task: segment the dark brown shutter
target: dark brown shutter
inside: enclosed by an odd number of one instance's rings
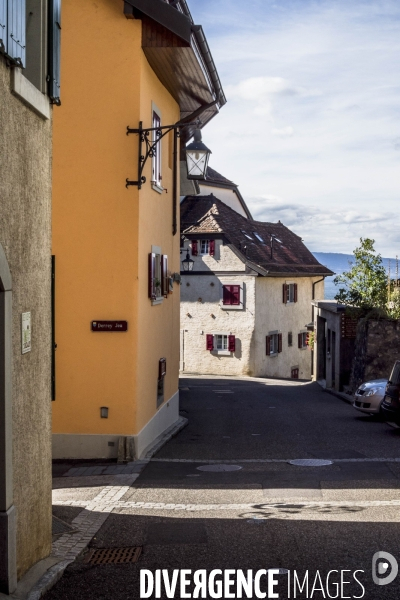
[[[271,341],[271,337],[270,336],[266,336],[266,355],[269,356],[270,354]]]
[[[236,306],[240,305],[240,286],[238,285],[232,285],[234,286],[230,286],[231,290],[231,305],[236,305]]]
[[[300,332],[298,335],[298,348],[301,349],[302,347],[302,335]]]
[[[228,350],[231,352],[235,352],[235,336],[233,335],[229,335],[228,338]]]
[[[280,332],[278,335],[278,353],[281,353],[282,351],[282,335]]]
[[[198,241],[196,240],[192,240],[192,256],[198,256]]]
[[[298,284],[295,283],[294,286],[294,302],[297,302],[298,294]]]
[[[212,351],[214,348],[214,335],[212,334],[207,334],[206,337],[206,348],[208,351]]]
[[[48,4],[49,8],[49,57],[48,80],[48,94],[52,102],[57,105],[61,105],[60,96],[60,68],[61,56],[60,52],[61,38],[61,0],[49,0]]]
[[[161,258],[161,273],[162,291],[162,295],[166,297],[168,296],[169,290],[168,266],[168,256],[166,255],[162,255]]]
[[[287,290],[288,286],[285,284],[283,284],[283,303],[287,304]]]
[[[230,305],[232,304],[231,291],[231,286],[223,285],[223,305]]]
[[[210,240],[209,243],[209,252],[210,256],[214,256],[215,252],[215,240]]]
[[[149,298],[154,299],[155,299],[155,263],[156,255],[153,253],[149,253],[148,259],[148,294]]]

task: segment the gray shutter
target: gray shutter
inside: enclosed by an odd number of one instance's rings
[[[7,53],[19,66],[24,67],[26,63],[25,60],[26,38],[26,11],[25,0],[8,0],[8,44]]]
[[[0,0],[0,52],[7,52],[7,29],[8,31],[7,24],[7,0]]]
[[[61,0],[49,0],[49,62],[48,85],[48,94],[52,102],[57,105],[61,105],[60,96],[60,65],[61,27]]]

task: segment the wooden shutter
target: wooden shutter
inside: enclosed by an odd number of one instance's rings
[[[266,355],[268,356],[270,355],[271,343],[271,336],[266,336]]]
[[[235,340],[235,335],[229,335],[228,338],[228,350],[231,352],[235,352],[235,345],[236,347]]]
[[[285,284],[283,284],[283,303],[287,304],[287,292],[288,286]]]
[[[297,302],[298,294],[298,284],[295,283],[294,286],[294,302]]]
[[[168,256],[166,255],[162,255],[161,258],[161,279],[162,295],[166,297],[168,296],[169,290],[168,266]]]
[[[240,285],[234,285],[230,287],[231,305],[240,305]]]
[[[207,334],[206,337],[206,348],[208,351],[212,351],[214,348],[214,335],[212,334]]]
[[[192,240],[192,256],[198,256],[198,241],[196,240]]]
[[[300,332],[298,335],[298,348],[301,349],[302,347],[302,335]]]
[[[8,29],[7,24],[7,0],[0,0],[0,52],[6,52],[7,50]]]
[[[24,67],[26,63],[26,11],[25,0],[8,0],[8,30],[7,53],[19,66]]]
[[[60,94],[60,61],[61,31],[61,0],[49,0],[49,52],[48,87],[48,94],[52,102],[57,105],[61,105]]]
[[[154,253],[149,253],[148,259],[148,297],[152,299],[155,299],[156,295],[155,294],[155,266],[156,254]]]
[[[231,305],[232,303],[231,290],[231,286],[223,285],[223,305]]]
[[[215,240],[210,240],[209,243],[209,252],[210,256],[214,256],[215,252]]]
[[[280,332],[278,335],[278,353],[281,353],[282,351],[282,335]]]

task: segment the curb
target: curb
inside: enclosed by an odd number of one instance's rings
[[[343,401],[348,403],[351,404],[353,403],[353,397],[351,397],[348,395],[341,392],[338,392],[334,390],[324,388],[323,391],[337,397]]]
[[[50,590],[57,582],[62,576],[64,572],[67,567],[73,560],[64,560],[50,568],[39,580],[31,590],[27,597],[27,600],[40,600],[46,592]]]
[[[152,445],[144,450],[141,460],[145,459],[149,459],[153,457],[167,442],[179,433],[182,429],[188,425],[188,419],[184,417],[179,417],[179,419],[171,426],[166,430],[154,441]]]

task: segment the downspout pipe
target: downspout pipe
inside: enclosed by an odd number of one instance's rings
[[[315,298],[315,288],[316,284],[320,283],[320,282],[324,281],[324,280],[326,276],[324,276],[319,280],[318,280],[312,284],[312,300],[316,299]]]

